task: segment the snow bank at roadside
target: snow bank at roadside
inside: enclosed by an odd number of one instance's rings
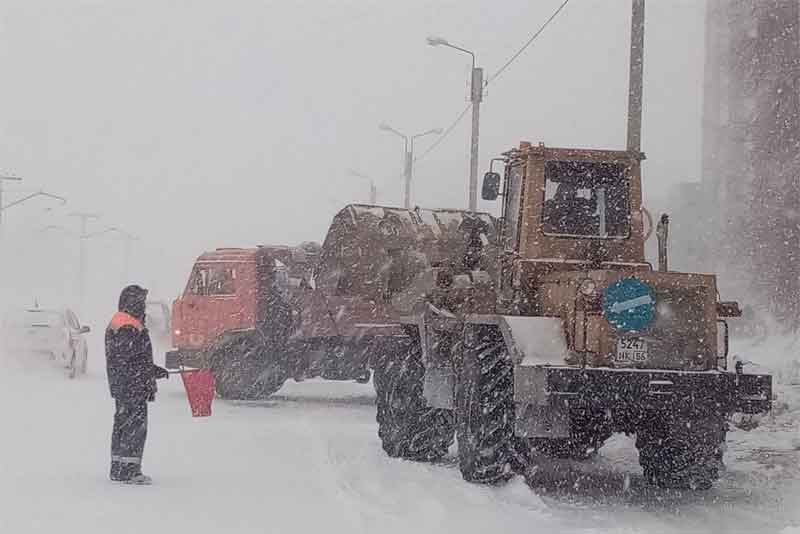
[[[787,385],[800,385],[800,334],[787,334],[773,333],[768,336],[731,339],[730,353],[733,358],[739,358],[746,364],[745,368],[746,372],[771,372],[775,378],[776,383]]]

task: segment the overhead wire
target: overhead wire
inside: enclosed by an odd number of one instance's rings
[[[472,106],[471,101],[451,124],[445,130],[437,139],[434,143],[430,146],[418,157],[413,158],[415,163],[423,159],[440,145],[457,126],[466,115]]]
[[[514,54],[485,82],[484,87],[488,86],[492,82],[496,80],[509,66],[529,48],[538,37],[563,10],[571,0],[565,0],[542,25],[525,43],[518,51]],[[436,141],[419,156],[414,158],[415,163],[425,158],[439,146],[460,123],[472,106],[471,101]]]
[[[487,80],[485,85],[488,85],[495,80],[530,46],[549,25],[561,12],[571,0],[564,0],[560,6],[555,11],[515,54],[493,75]]]

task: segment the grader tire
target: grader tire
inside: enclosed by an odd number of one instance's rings
[[[722,451],[727,429],[724,420],[694,422],[688,425],[684,422],[675,421],[665,425],[653,425],[637,433],[636,444],[645,479],[650,483],[659,487],[673,489],[708,490],[719,477],[722,464]]]
[[[521,447],[514,435],[513,364],[501,334],[495,326],[472,326],[475,330],[469,341],[464,341],[462,368],[456,394],[458,430],[459,465],[463,478],[471,483],[498,484],[507,481],[512,475],[519,462]]]
[[[382,356],[375,366],[373,383],[376,388],[378,433],[384,450],[390,457],[402,458],[417,461],[434,461],[444,457],[454,440],[454,413],[450,410],[431,408],[427,406],[423,393],[424,368],[421,349],[418,337],[412,337],[407,343]]]

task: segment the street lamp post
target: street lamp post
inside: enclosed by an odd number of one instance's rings
[[[87,233],[87,223],[89,219],[95,219],[100,217],[96,214],[84,213],[74,213],[70,215],[81,219],[81,225],[80,230],[77,234],[73,231],[59,225],[49,225],[41,229],[41,231],[58,230],[65,232],[79,240],[80,253],[79,266],[79,298],[82,306],[84,298],[86,261],[85,246],[85,242],[90,239],[113,233],[119,234],[123,241],[123,283],[127,282],[128,278],[132,242],[140,239],[136,236],[131,234],[117,227],[111,227],[97,232]]]
[[[131,234],[117,227],[113,227],[108,229],[109,232],[114,232],[120,235],[123,241],[123,283],[128,283],[129,269],[130,264],[131,250],[133,242],[140,239],[136,236]]]
[[[85,293],[86,263],[86,239],[91,236],[87,233],[87,227],[88,221],[98,219],[99,215],[93,213],[79,212],[69,213],[69,217],[75,217],[80,220],[79,239],[79,269],[78,278],[79,302],[82,312],[84,308]]]
[[[471,78],[470,100],[472,104],[472,120],[470,154],[469,202],[469,208],[472,212],[477,210],[477,184],[479,156],[479,135],[480,105],[482,101],[483,91],[483,69],[476,66],[476,61],[475,54],[471,51],[455,45],[440,37],[427,37],[427,43],[431,46],[445,46],[470,55],[472,59]]]
[[[414,140],[421,137],[432,134],[439,135],[444,131],[438,127],[415,135],[409,136],[402,133],[385,123],[381,123],[378,128],[383,131],[387,131],[401,137],[404,141],[404,200],[403,204],[406,209],[411,209],[411,186],[413,175],[413,160]]]
[[[361,178],[369,182],[369,204],[373,205],[377,204],[377,188],[373,179],[369,176],[359,172],[353,169],[349,169],[349,175],[356,177]]]

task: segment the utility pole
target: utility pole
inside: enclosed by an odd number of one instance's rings
[[[479,132],[480,106],[482,101],[483,89],[483,68],[475,67],[473,58],[473,64],[471,74],[471,91],[472,113],[470,160],[469,201],[469,210],[473,212],[477,210],[477,193],[479,154]]]
[[[99,215],[93,213],[79,212],[69,213],[69,216],[78,218],[80,222],[79,237],[79,265],[78,282],[79,300],[81,311],[84,311],[86,267],[86,240],[88,237],[88,221],[98,219]]]
[[[627,150],[639,154],[641,150],[642,113],[643,73],[644,51],[644,32],[645,0],[632,0],[632,12],[630,58],[629,91],[627,141]]]

